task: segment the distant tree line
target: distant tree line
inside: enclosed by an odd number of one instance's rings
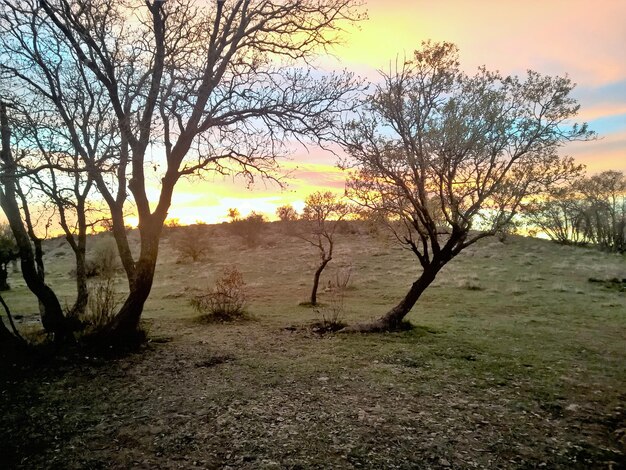
[[[622,253],[626,252],[626,176],[620,171],[606,171],[596,175],[577,179],[566,185],[556,188],[543,197],[530,202],[525,209],[525,218],[532,231],[541,231],[552,240],[562,244],[581,245],[595,245],[605,251]]]

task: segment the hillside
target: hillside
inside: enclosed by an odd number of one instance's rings
[[[9,467],[28,468],[455,468],[624,468],[626,445],[626,295],[617,283],[588,281],[626,278],[626,259],[589,249],[559,246],[547,241],[517,237],[484,240],[449,263],[408,318],[415,328],[402,333],[362,335],[318,334],[308,326],[321,315],[298,304],[307,300],[317,254],[303,241],[285,233],[280,224],[268,224],[257,247],[247,247],[224,226],[205,226],[199,241],[211,249],[204,261],[179,263],[173,240],[185,227],[169,229],[164,238],[154,287],[144,315],[152,341],[139,353],[112,361],[84,356],[77,366],[62,358],[43,360],[34,370],[9,366],[0,388],[0,453]],[[337,253],[322,279],[325,286],[339,268],[351,268],[351,283],[346,295],[344,320],[351,324],[383,313],[401,298],[418,271],[411,253],[396,246],[388,236],[351,225],[338,238]],[[198,323],[188,299],[212,285],[221,267],[236,264],[247,284],[249,321],[230,324]],[[46,242],[47,281],[72,302],[71,255],[61,239]],[[14,289],[4,295],[24,330],[36,329],[36,305],[15,273],[8,280]],[[328,293],[321,289],[320,302],[328,302]],[[100,234],[92,240],[95,247],[106,235]],[[123,291],[121,275],[115,285]]]

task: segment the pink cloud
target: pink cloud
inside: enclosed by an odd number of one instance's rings
[[[339,55],[359,64],[367,64],[374,67],[384,67],[399,54],[409,53],[425,39],[453,41],[461,47],[462,64],[470,71],[483,64],[507,73],[520,73],[529,68],[552,74],[568,73],[579,83],[601,84],[626,77],[626,20],[626,2],[619,0],[604,0],[592,6],[584,0],[507,2],[492,0],[449,0],[441,3],[424,0],[368,0],[369,20],[360,25],[361,29],[348,38]]]

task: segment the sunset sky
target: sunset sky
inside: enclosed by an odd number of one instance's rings
[[[585,121],[600,135],[597,141],[573,143],[563,148],[563,153],[574,157],[592,173],[610,169],[626,171],[626,0],[601,0],[594,2],[575,0],[527,0],[523,2],[510,0],[367,0],[366,5],[369,19],[344,36],[344,44],[336,49],[336,58],[322,57],[319,64],[325,68],[346,68],[370,80],[377,80],[377,69],[386,68],[394,57],[408,55],[426,39],[455,42],[459,48],[461,63],[466,72],[473,72],[480,64],[507,74],[524,74],[528,68],[544,74],[561,75],[568,74],[577,85],[573,95],[582,106],[578,121]],[[244,184],[215,178],[205,181],[182,181],[176,191],[170,215],[186,224],[199,220],[213,223],[224,220],[228,207],[237,207],[243,215],[254,209],[272,218],[276,207],[289,202],[300,209],[307,194],[319,189],[342,192],[345,176],[335,167],[336,157],[317,148],[299,149],[282,166],[291,173],[288,189],[281,191],[276,185],[259,183],[250,190]]]

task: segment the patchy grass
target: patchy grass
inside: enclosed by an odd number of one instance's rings
[[[177,255],[165,241],[146,315],[151,340],[141,352],[111,361],[81,356],[43,356],[34,365],[4,364],[0,392],[0,455],[8,468],[372,468],[624,468],[626,433],[626,299],[621,291],[588,279],[626,279],[626,259],[583,248],[561,247],[545,241],[511,237],[504,243],[487,239],[448,264],[411,313],[412,329],[398,333],[366,335],[318,334],[310,326],[319,319],[313,310],[297,306],[308,295],[316,253],[271,225],[257,248],[244,247],[219,226],[210,232],[210,260],[177,265]],[[365,321],[383,313],[401,298],[419,270],[408,254],[380,235],[348,234],[339,237],[336,254],[320,286],[332,279],[336,269],[352,265],[352,289],[345,292],[346,322]],[[222,267],[235,263],[242,272],[249,292],[248,310],[257,321],[227,324],[199,324],[187,300],[196,292],[191,286],[212,284]],[[12,291],[4,295],[25,329],[35,330],[37,308],[16,276],[11,276]],[[69,297],[72,291],[71,256],[60,256],[57,244],[47,256],[48,280]],[[330,293],[321,289],[320,302],[328,302]],[[215,254],[228,252],[228,260]]]

